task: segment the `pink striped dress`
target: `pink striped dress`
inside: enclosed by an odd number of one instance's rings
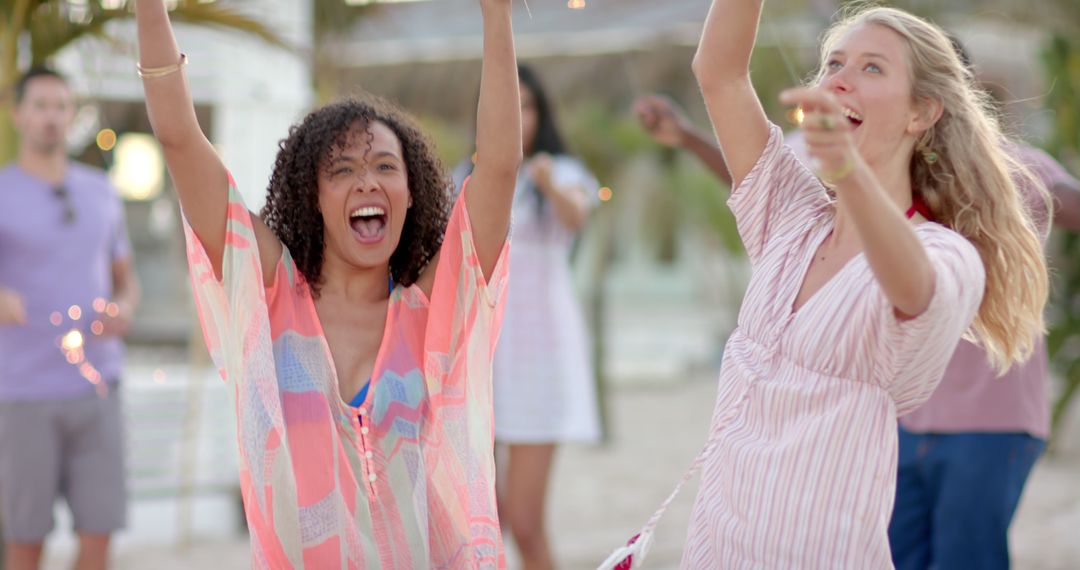
[[[935,292],[927,310],[915,319],[899,322],[861,253],[854,258],[795,313],[791,309],[813,255],[834,224],[835,207],[814,175],[783,145],[780,129],[774,125],[762,157],[728,201],[753,269],[735,329],[726,345],[708,443],[683,482],[700,466],[703,480],[692,512],[682,568],[859,569],[892,568],[886,532],[894,500],[897,454],[897,417],[927,401],[940,379],[955,347],[976,313],[984,288],[984,272],[977,250],[959,234],[931,222],[915,227],[936,272]],[[639,545],[620,554],[637,553],[633,564],[645,553],[661,509],[643,530]]]
[[[383,338],[365,403],[354,408],[341,400],[335,370],[313,302],[287,248],[277,266],[274,286],[265,288],[250,215],[234,186],[230,188],[223,279],[218,281],[203,247],[186,223],[187,250],[199,315],[210,352],[230,388],[237,419],[241,488],[251,536],[252,566],[259,569],[497,568],[505,565],[494,492],[491,362],[499,328],[507,273],[507,243],[489,283],[477,260],[465,200],[458,198],[448,225],[430,298],[417,286],[395,288],[391,294]]]

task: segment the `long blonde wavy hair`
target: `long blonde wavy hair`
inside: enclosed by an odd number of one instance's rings
[[[1049,204],[1048,193],[1026,167],[1007,154],[1003,147],[1005,140],[989,95],[977,87],[971,71],[964,65],[946,33],[933,24],[899,9],[863,5],[850,11],[826,32],[822,46],[822,64],[816,81],[824,80],[829,54],[851,29],[865,25],[881,25],[900,35],[908,47],[913,101],[939,101],[945,110],[938,122],[920,136],[909,165],[913,187],[924,199],[937,220],[967,238],[979,252],[986,271],[986,290],[971,330],[984,347],[993,366],[1001,373],[1030,356],[1037,337],[1044,333],[1043,309],[1048,295],[1048,273],[1037,229],[1016,184],[1032,184]],[[931,163],[924,158],[923,150],[935,153],[938,159]]]

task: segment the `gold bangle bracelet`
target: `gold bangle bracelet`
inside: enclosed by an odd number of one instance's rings
[[[179,62],[175,64],[161,67],[150,68],[146,68],[139,64],[136,65],[137,71],[140,78],[149,79],[164,77],[172,74],[178,71],[182,68],[187,65],[188,61],[186,54],[181,53]]]
[[[852,173],[855,169],[856,165],[856,161],[849,155],[844,165],[834,171],[819,171],[818,176],[828,185],[835,185]]]

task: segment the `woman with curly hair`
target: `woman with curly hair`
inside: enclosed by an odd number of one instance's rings
[[[199,314],[210,351],[234,397],[241,462],[241,485],[256,568],[495,568],[504,561],[495,502],[490,369],[501,319],[511,205],[521,154],[520,115],[511,22],[511,0],[480,0],[484,34],[483,73],[477,122],[477,167],[464,192],[452,203],[450,185],[428,141],[400,110],[372,98],[344,100],[313,111],[282,140],[262,218],[250,215],[224,165],[198,127],[182,66],[187,62],[175,42],[163,0],[136,1],[141,74],[154,133],[161,143],[184,212],[189,261]]]
[[[1039,238],[1011,175],[1025,169],[1001,149],[1001,132],[986,100],[941,29],[906,12],[890,8],[863,8],[837,23],[825,36],[818,75],[812,86],[786,91],[780,100],[805,112],[802,128],[816,174],[803,165],[784,143],[780,129],[768,121],[751,81],[749,65],[763,0],[713,0],[693,66],[734,184],[729,201],[753,271],[735,328],[726,345],[708,442],[682,483],[699,467],[703,473],[683,553],[683,568],[892,568],[887,531],[895,495],[897,464],[897,417],[923,404],[936,388],[961,337],[971,328],[999,373],[1028,358],[1042,325],[1048,278]],[[647,549],[661,509],[635,542],[607,560],[611,566]]]

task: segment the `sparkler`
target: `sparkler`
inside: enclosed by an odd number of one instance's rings
[[[87,360],[85,350],[86,338],[83,332],[78,328],[72,328],[58,338],[58,345],[66,361],[77,369],[82,377],[94,386],[99,396],[104,397],[108,394],[108,386],[103,380],[102,374]],[[97,316],[115,317],[119,315],[119,306],[115,303],[108,302],[103,298],[93,300],[92,309]],[[90,333],[94,336],[102,336],[106,330],[102,318],[95,318],[90,325]],[[67,309],[66,314],[72,321],[80,321],[85,314],[81,306],[73,305]],[[59,311],[55,311],[50,316],[50,322],[53,326],[60,327],[63,323],[63,314]],[[90,311],[86,311],[86,316],[91,315]]]
[[[586,8],[586,0],[567,0],[567,8],[574,9],[578,10]],[[523,0],[524,5],[528,15],[531,20],[532,18],[531,10],[527,0]]]
[[[791,109],[787,113],[787,117],[790,122],[800,127],[805,118],[804,110],[800,107],[796,107]]]

